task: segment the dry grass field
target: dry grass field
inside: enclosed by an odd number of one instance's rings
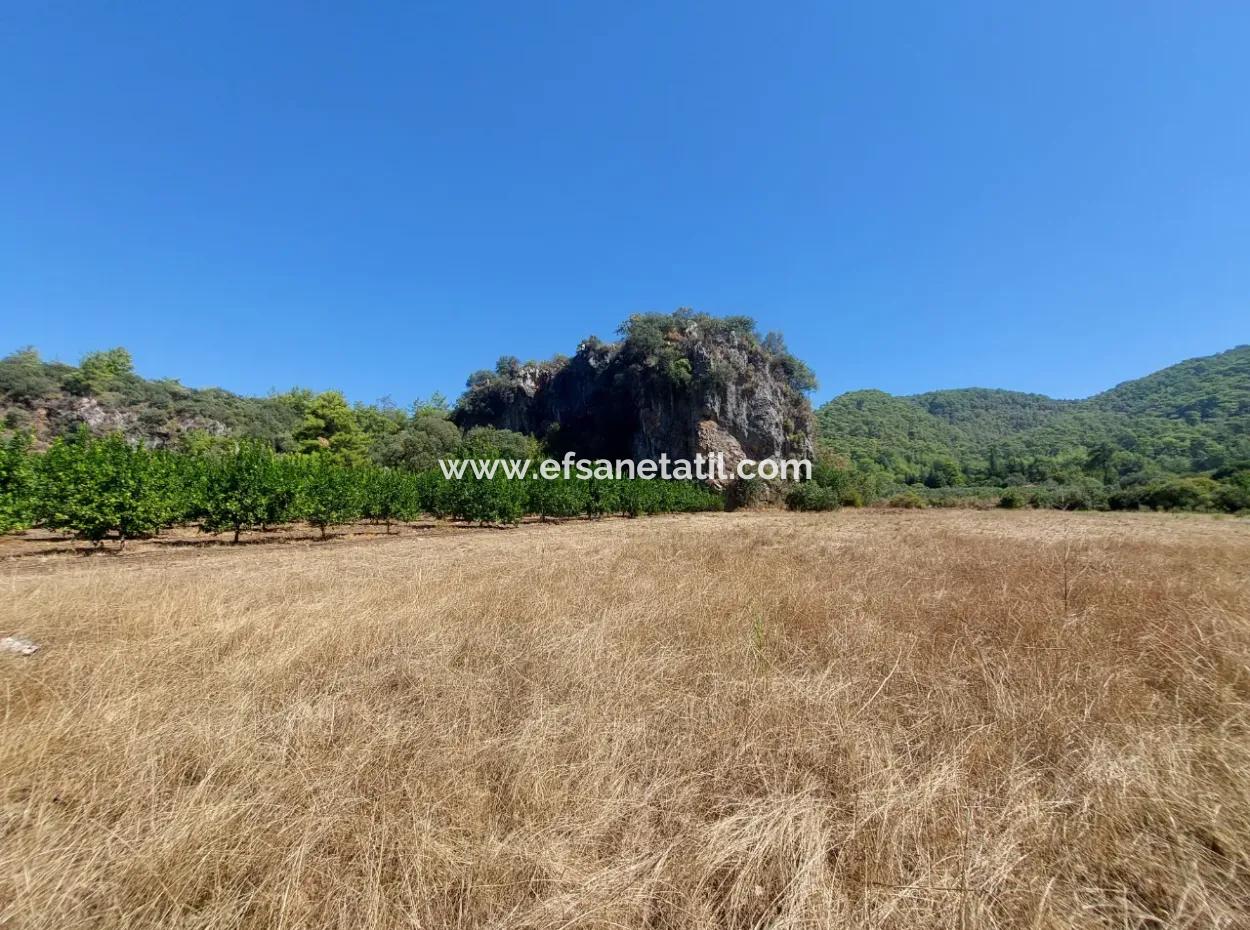
[[[1250,521],[1160,515],[855,511],[830,515],[720,514],[265,546],[10,559],[0,564],[0,634],[24,633],[45,646],[36,656],[0,656],[0,925],[16,927],[355,928],[921,928],[1250,927]]]

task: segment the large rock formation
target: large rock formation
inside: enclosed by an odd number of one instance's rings
[[[511,359],[501,360],[494,373],[481,372],[473,377],[453,416],[461,427],[488,425],[542,437],[555,455],[570,450],[585,458],[692,458],[723,451],[727,467],[744,457],[751,459],[809,457],[812,453],[812,411],[804,392],[813,386],[809,369],[787,352],[779,336],[760,338],[746,318],[719,319],[682,311],[673,315],[637,315],[622,327],[622,342],[606,344],[594,339],[582,343],[573,357],[522,365]]]

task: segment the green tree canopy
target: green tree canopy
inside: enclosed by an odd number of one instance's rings
[[[293,436],[300,450],[307,453],[327,453],[341,464],[354,465],[364,464],[368,458],[369,440],[359,423],[355,412],[348,404],[342,393],[335,391],[328,391],[317,395],[309,402],[302,421]]]

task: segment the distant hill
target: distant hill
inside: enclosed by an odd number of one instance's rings
[[[839,396],[815,411],[820,446],[864,469],[879,469],[895,481],[936,485],[967,483],[999,484],[1014,481],[1067,480],[1094,473],[1108,480],[1140,474],[1185,474],[1214,471],[1250,461],[1250,346],[1241,346],[1216,355],[1188,360],[1081,401],[1058,400],[1040,395],[979,388],[939,391],[900,397],[877,391],[856,391]]]
[[[1188,360],[1135,380],[1125,382],[1086,401],[1090,408],[1131,415],[1181,419],[1191,423],[1206,421],[1232,421],[1250,416],[1250,345],[1243,345],[1222,353]]]

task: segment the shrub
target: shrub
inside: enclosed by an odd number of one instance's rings
[[[1028,493],[1023,488],[1008,488],[999,499],[999,507],[1006,509],[1017,509],[1026,507],[1030,505],[1031,501]]]
[[[922,509],[928,506],[926,501],[914,492],[909,491],[894,495],[887,501],[888,507],[906,509]]]
[[[1109,504],[1107,489],[1098,479],[1087,478],[1075,482],[1057,487],[1053,492],[1051,506],[1064,510],[1106,510]]]
[[[828,511],[837,510],[841,505],[839,494],[835,489],[819,485],[814,482],[806,482],[796,485],[786,494],[785,502],[788,509],[798,511]]]
[[[1047,509],[1055,507],[1056,501],[1055,489],[1052,487],[1035,486],[1028,491],[1029,505],[1034,508]]]
[[[56,379],[50,374],[34,348],[24,348],[0,360],[0,396],[23,402],[35,401],[54,392],[58,386]]]
[[[586,512],[589,517],[596,518],[619,511],[619,491],[616,483],[613,479],[591,478],[586,481]]]
[[[763,502],[768,491],[768,483],[761,478],[751,478],[736,481],[727,488],[725,495],[725,503],[726,509],[733,510],[757,506]]]
[[[1144,489],[1141,500],[1147,506],[1157,509],[1197,511],[1213,510],[1216,506],[1216,496],[1220,489],[1218,483],[1206,476],[1174,478],[1153,482]]]
[[[1226,476],[1221,482],[1215,493],[1215,502],[1218,507],[1229,512],[1238,512],[1250,510],[1250,469],[1244,469]]]

